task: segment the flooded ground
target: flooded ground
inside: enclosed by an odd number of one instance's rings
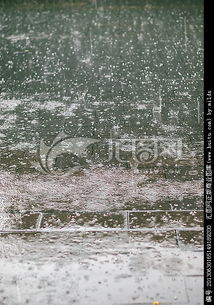
[[[17,1],[0,1],[0,248],[0,303],[4,305],[31,304],[77,304],[81,305],[150,304],[202,304],[203,270],[203,199],[202,195],[203,181],[203,19],[202,1],[184,0],[169,1],[141,0]]]

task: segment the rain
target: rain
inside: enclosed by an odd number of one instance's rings
[[[33,1],[23,0],[5,1],[0,2],[0,273],[0,303],[4,305],[42,304],[59,305],[111,305],[116,304],[137,305],[202,304],[203,272],[203,8],[201,0],[53,0]]]

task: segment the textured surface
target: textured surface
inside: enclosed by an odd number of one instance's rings
[[[0,1],[0,271],[0,304],[5,305],[101,305],[152,305],[154,301],[159,301],[161,305],[203,305],[203,240],[202,163],[203,147],[202,143],[203,59],[203,17],[202,0],[102,0],[16,1]]]

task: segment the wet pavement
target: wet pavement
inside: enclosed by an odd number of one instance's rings
[[[169,233],[165,231],[141,232],[104,232],[90,232],[78,233],[61,231],[57,233],[17,234],[3,235],[1,241],[5,245],[2,249],[2,255],[4,262],[2,266],[1,276],[4,283],[1,293],[2,304],[37,304],[41,303],[46,304],[97,304],[101,303],[106,304],[152,304],[157,300],[162,304],[202,304],[202,294],[203,270],[201,242],[197,232],[188,232],[186,240],[179,238],[182,245],[178,246],[175,230]],[[194,243],[194,235],[197,241]]]
[[[203,121],[203,19],[202,2],[195,0],[155,1],[133,0],[17,1],[0,1],[0,305],[30,304],[71,305],[120,305],[193,305],[203,305]]]

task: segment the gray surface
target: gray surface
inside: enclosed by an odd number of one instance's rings
[[[203,152],[202,129],[203,73],[202,0],[147,1],[141,0],[35,1],[0,1],[0,271],[0,304],[5,305],[29,304],[36,305],[101,305],[149,305],[158,300],[161,305],[203,305],[203,237],[202,156]],[[132,144],[137,145],[137,159],[132,156]],[[181,155],[176,159],[177,146],[182,144]],[[112,153],[119,152],[119,157],[110,158]],[[142,150],[142,143],[150,146]]]
[[[9,235],[2,235],[2,248],[1,295],[2,304],[24,304],[28,303],[33,304],[78,304],[125,304],[150,304],[157,299],[162,304],[202,304],[202,288],[201,281],[203,274],[203,253],[196,248],[184,251],[177,247],[175,238],[168,236],[166,232],[140,233],[103,233],[60,233]]]

